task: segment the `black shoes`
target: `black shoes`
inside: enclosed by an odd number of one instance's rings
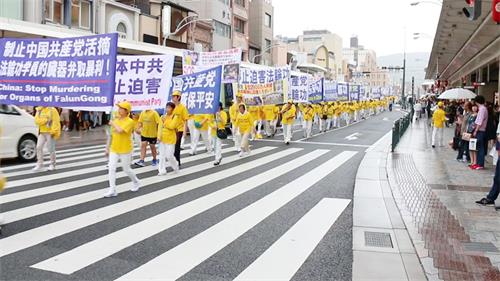
[[[486,206],[490,206],[495,204],[495,201],[491,200],[487,198],[482,198],[481,200],[474,202],[480,205]]]

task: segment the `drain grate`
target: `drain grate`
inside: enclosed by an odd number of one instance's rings
[[[393,248],[393,245],[390,233],[380,232],[370,232],[366,231],[364,232],[365,240],[365,245],[367,246],[374,247],[378,247]]]
[[[482,252],[499,252],[499,251],[493,243],[489,242],[464,242],[462,244],[465,251]]]

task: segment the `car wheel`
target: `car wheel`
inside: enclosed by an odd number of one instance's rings
[[[27,136],[23,136],[19,142],[18,147],[18,156],[21,161],[27,162],[34,161],[36,158],[36,145],[37,141],[36,137],[29,135]]]

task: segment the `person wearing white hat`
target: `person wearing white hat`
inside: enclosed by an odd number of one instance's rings
[[[107,147],[106,152],[109,156],[108,171],[109,185],[110,185],[107,193],[105,193],[104,197],[113,197],[117,196],[116,187],[116,170],[119,159],[123,170],[132,181],[133,185],[131,189],[132,192],[137,192],[140,187],[140,181],[130,167],[132,150],[133,150],[132,137],[134,126],[134,122],[129,116],[132,110],[132,106],[129,102],[125,101],[117,104],[118,108],[119,108],[117,117],[109,122],[111,129],[111,144],[109,150]]]

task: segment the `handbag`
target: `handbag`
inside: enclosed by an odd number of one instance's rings
[[[217,129],[217,133],[216,134],[219,139],[227,139],[228,136],[226,130],[224,129]]]
[[[468,133],[463,133],[462,136],[462,140],[466,141],[470,141],[470,140],[472,136],[472,134]]]
[[[469,150],[474,151],[476,151],[477,147],[476,149],[477,143],[477,139],[475,138],[470,138],[469,143]]]

